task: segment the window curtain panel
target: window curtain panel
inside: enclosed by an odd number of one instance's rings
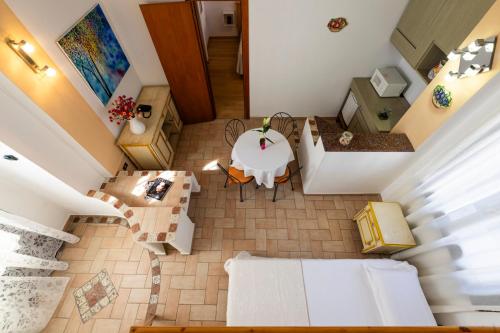
[[[57,260],[56,255],[64,240],[75,244],[80,238],[65,232],[50,228],[26,219],[0,210],[0,332],[41,332],[49,321],[58,305],[61,298],[69,281],[69,277],[49,277],[53,270],[66,270],[69,265],[65,262]]]
[[[56,260],[56,255],[64,241],[72,243],[78,242],[79,238],[71,234],[45,226],[22,217],[0,210],[0,241],[3,245],[0,249],[0,275],[5,276],[49,276],[53,270],[67,270],[68,264],[62,261]]]
[[[396,181],[383,191],[382,196],[386,201],[397,201],[402,205],[407,220],[417,242],[417,247],[392,255],[392,259],[407,260],[418,268],[421,285],[438,323],[444,325],[500,325],[500,102],[500,75],[494,79],[477,94],[417,151],[411,165]]]
[[[33,333],[41,332],[45,327],[51,318],[56,309],[70,279],[69,277],[10,277],[2,276],[0,279],[0,332]]]

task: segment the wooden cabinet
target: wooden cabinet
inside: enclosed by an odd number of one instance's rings
[[[118,145],[139,170],[163,170],[171,168],[175,151],[182,129],[183,124],[178,114],[168,86],[149,86],[143,88],[137,100],[137,105],[142,104],[148,104],[152,106],[151,118],[140,118],[146,125],[146,130],[143,134],[137,135],[131,133],[128,122],[124,127],[117,141]]]
[[[358,226],[363,245],[362,253],[392,253],[415,246],[416,244],[412,234],[404,217],[401,209],[398,203],[380,202],[369,202],[367,206],[353,217]]]
[[[410,106],[408,102],[402,97],[379,97],[371,83],[369,78],[354,78],[351,84],[350,90],[357,101],[358,107],[347,129],[353,133],[388,133],[394,127]],[[389,111],[388,119],[383,120],[378,117],[378,113],[382,112],[385,110]]]
[[[410,65],[422,74],[426,78],[427,72],[440,61],[446,59],[446,55],[452,50],[458,47],[491,6],[495,0],[410,0],[398,23],[391,37],[392,42]]]
[[[438,14],[446,0],[410,0],[398,23],[396,28],[391,37],[391,40],[411,65],[416,67],[420,59],[426,51],[432,39],[431,28],[433,26]]]
[[[496,0],[447,0],[445,4],[445,10],[440,10],[437,21],[433,24],[437,33],[434,38],[434,43],[447,54],[454,49],[459,47],[460,45]],[[486,38],[490,36],[482,36]]]
[[[358,108],[351,121],[350,125],[348,126],[348,130],[353,133],[377,133],[376,128],[374,131],[373,126],[370,126],[363,116],[363,112],[362,107],[358,107]]]

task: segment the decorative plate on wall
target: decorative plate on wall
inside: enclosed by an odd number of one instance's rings
[[[348,25],[348,24],[347,20],[343,17],[340,17],[336,18],[331,18],[327,25],[328,29],[332,32],[338,32]]]

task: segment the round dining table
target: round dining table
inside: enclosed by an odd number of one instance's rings
[[[285,174],[288,163],[295,159],[292,149],[287,139],[280,133],[271,129],[266,133],[266,137],[273,141],[266,140],[266,145],[265,149],[261,149],[259,141],[262,134],[254,129],[247,131],[240,135],[235,144],[232,151],[231,157],[233,161],[231,166],[244,171],[245,176],[254,176],[257,184],[264,185],[268,188],[273,188],[274,184],[274,178]]]

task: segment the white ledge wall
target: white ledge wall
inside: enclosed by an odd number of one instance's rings
[[[347,93],[353,77],[370,77],[376,67],[398,65],[402,57],[390,43],[390,37],[407,3],[407,0],[378,0],[374,1],[360,0],[250,0],[249,5],[250,93],[251,117],[272,115],[276,112],[286,112],[294,116],[304,116],[315,115],[332,117],[336,115]],[[326,26],[331,17],[344,16],[350,24],[339,33],[331,33]]]
[[[16,156],[20,159],[14,162],[0,159],[0,209],[32,220],[53,228],[61,230],[69,214],[87,214],[104,215],[112,213],[100,203],[85,196],[88,190],[98,188],[106,176],[111,176],[94,158],[52,119],[0,72],[0,124],[0,156],[8,153]]]
[[[299,147],[299,159],[302,166],[301,174],[304,194],[374,194],[379,193],[389,185],[393,180],[406,166],[413,153],[409,152],[326,152],[321,139],[314,145],[308,120],[306,121]]]

